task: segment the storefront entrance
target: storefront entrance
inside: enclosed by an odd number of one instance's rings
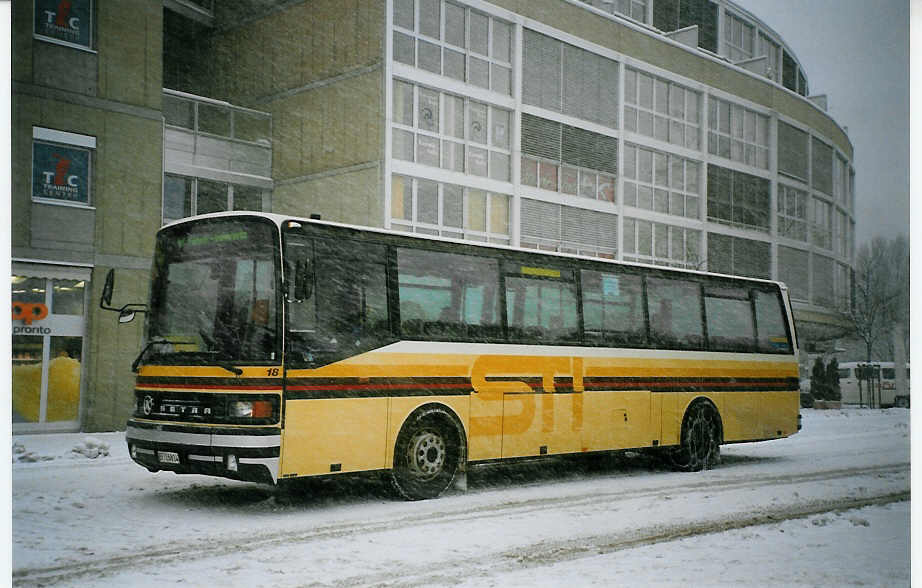
[[[27,432],[80,430],[82,386],[84,379],[84,346],[86,299],[91,272],[90,268],[13,262],[12,271],[12,425],[14,433]]]

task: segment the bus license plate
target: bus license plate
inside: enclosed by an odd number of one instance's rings
[[[180,463],[179,455],[175,452],[168,452],[158,451],[157,454],[159,461],[163,463],[178,464]]]

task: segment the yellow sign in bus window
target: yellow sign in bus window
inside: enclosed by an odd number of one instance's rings
[[[528,275],[546,277],[560,278],[561,274],[560,270],[545,268],[522,266],[520,271],[524,275]]]

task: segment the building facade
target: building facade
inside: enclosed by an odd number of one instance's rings
[[[440,236],[782,280],[790,287],[801,339],[814,342],[839,336],[846,324],[836,309],[849,298],[854,254],[854,151],[846,133],[825,111],[826,97],[809,95],[807,75],[784,40],[759,18],[726,0],[243,0],[232,3],[203,0],[13,0],[12,199],[13,431],[121,429],[132,407],[131,361],[141,348],[141,320],[123,325],[97,305],[105,273],[117,269],[116,304],[145,301],[155,231],[163,224],[185,216],[222,210],[262,210]]]

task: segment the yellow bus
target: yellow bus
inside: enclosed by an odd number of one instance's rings
[[[386,471],[398,493],[409,500],[436,497],[471,465],[522,458],[657,447],[680,470],[701,470],[717,462],[720,444],[782,438],[799,431],[797,340],[785,287],[780,283],[421,236],[271,214],[218,212],[168,224],[157,235],[149,305],[111,306],[113,279],[108,277],[100,306],[121,311],[119,321],[129,321],[137,311],[146,312],[146,342],[136,362],[135,408],[125,434],[132,459],[150,470],[205,474],[274,484],[292,478]]]

